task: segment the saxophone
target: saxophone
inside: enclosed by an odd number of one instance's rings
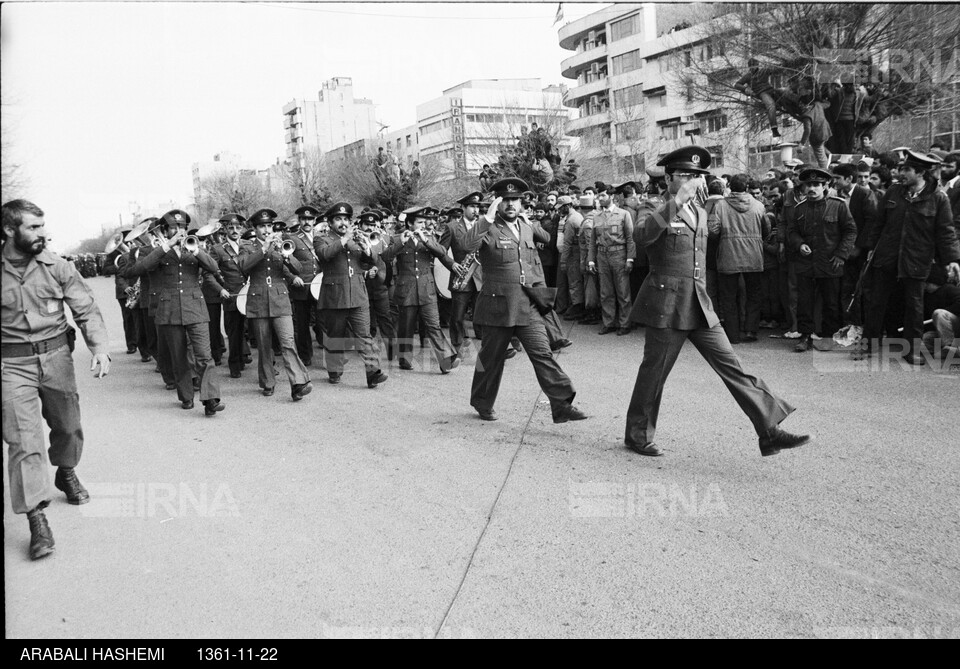
[[[479,265],[478,252],[472,252],[466,256],[461,264],[461,271],[453,282],[451,290],[456,291],[463,291],[469,283]]]
[[[137,308],[141,294],[141,279],[138,277],[136,281],[132,286],[128,286],[125,290],[127,297],[125,305],[128,309]]]

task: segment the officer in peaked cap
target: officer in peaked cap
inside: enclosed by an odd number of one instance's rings
[[[242,250],[246,243],[243,239],[245,234],[255,235],[253,230],[247,231],[245,224],[247,219],[239,213],[224,213],[218,221],[223,225],[226,239],[211,246],[210,255],[216,261],[219,268],[219,274],[215,277],[220,286],[222,317],[226,336],[228,365],[231,378],[239,378],[245,365],[244,347],[246,343],[244,337],[246,322],[245,314],[239,311],[237,305],[237,295],[246,282],[246,278],[239,269],[238,260]]]
[[[243,226],[247,219],[241,215],[236,213],[225,213],[218,220],[224,228],[231,224]]]
[[[647,327],[644,353],[627,413],[624,444],[631,450],[645,456],[663,455],[654,442],[664,384],[685,341],[689,339],[719,375],[744,412],[748,415],[760,439],[761,455],[774,455],[782,449],[800,446],[808,441],[809,437],[788,434],[777,426],[795,409],[772,392],[764,382],[744,372],[715,313],[706,288],[707,213],[693,201],[710,166],[710,153],[702,147],[687,146],[668,154],[657,163],[664,168],[669,195],[666,202],[648,217],[635,236],[637,245],[647,248],[650,270],[634,303],[630,319]]]
[[[467,261],[468,254],[463,245],[465,234],[476,225],[482,207],[482,193],[474,191],[455,201],[462,207],[459,217],[450,221],[440,240],[440,245],[452,253],[455,264],[450,276],[448,287],[451,293],[451,311],[449,321],[449,336],[451,344],[461,358],[465,358],[472,351],[466,343],[466,334],[465,315],[470,306],[474,304],[482,281],[481,268],[472,262],[472,273],[469,279],[456,290],[458,275],[468,269],[462,265]],[[481,338],[481,326],[474,323],[474,337]]]
[[[362,213],[358,219],[358,224],[370,243],[371,255],[360,259],[360,265],[366,285],[369,304],[372,337],[379,335],[386,348],[388,360],[393,360],[396,343],[396,327],[391,310],[389,291],[387,283],[387,265],[381,257],[388,245],[389,237],[379,233],[379,226],[383,218],[381,210],[374,208]]]
[[[319,263],[314,251],[315,225],[320,212],[312,206],[306,205],[295,209],[296,223],[288,227],[285,238],[294,244],[293,256],[301,265],[300,275],[294,278],[290,286],[290,294],[295,345],[298,356],[305,367],[311,367],[314,348],[311,330],[318,344],[322,347],[323,336],[321,327],[314,314],[317,302],[311,292],[311,283],[315,280],[320,270]]]
[[[801,353],[811,350],[814,331],[814,303],[818,293],[822,300],[822,336],[830,337],[843,325],[840,301],[841,283],[846,262],[854,248],[857,229],[846,202],[842,197],[827,197],[826,186],[833,178],[828,171],[815,167],[807,167],[800,172],[799,179],[806,189],[805,197],[798,201],[791,216],[786,221],[786,244],[795,255],[795,270],[798,295],[797,312],[798,330],[801,336],[794,350]]]
[[[561,423],[588,418],[573,403],[576,393],[570,380],[552,355],[543,314],[552,314],[556,291],[545,284],[535,243],[533,226],[525,223],[520,215],[521,195],[529,189],[523,179],[507,178],[495,182],[490,189],[497,195],[496,212],[489,211],[464,235],[465,252],[476,252],[483,270],[483,280],[474,313],[474,323],[483,326],[481,345],[472,384],[471,403],[482,420],[497,420],[494,406],[499,390],[508,349],[512,338],[518,338],[534,367],[539,384],[549,399],[554,422]]]
[[[482,203],[482,193],[474,191],[468,194],[455,201],[460,205],[463,206],[473,205],[478,206]]]
[[[911,167],[918,171],[924,171],[932,169],[941,165],[942,161],[936,154],[924,154],[908,149],[903,152],[903,158],[900,164],[901,167]]]
[[[191,223],[191,216],[183,210],[175,209],[165,213],[161,218],[161,220],[165,226],[176,228],[180,227],[185,228]]]
[[[362,265],[374,257],[368,239],[355,236],[352,223],[353,209],[348,203],[338,202],[329,207],[324,214],[330,221],[329,231],[315,237],[314,248],[324,270],[318,305],[318,316],[324,328],[324,346],[328,379],[331,384],[340,383],[345,363],[344,349],[350,327],[364,363],[368,388],[374,388],[388,379],[380,369],[379,354],[370,335],[370,320],[369,301]]]
[[[249,220],[249,224],[254,227],[264,224],[268,224],[273,225],[278,216],[278,214],[273,210],[268,208],[264,208],[258,210],[251,215]]]

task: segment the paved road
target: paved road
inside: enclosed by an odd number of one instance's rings
[[[472,366],[443,377],[436,371],[388,371],[391,380],[376,391],[366,389],[359,360],[351,360],[341,386],[329,386],[318,369],[315,392],[295,405],[282,384],[272,399],[259,396],[254,372],[232,381],[221,366],[226,411],[213,419],[182,411],[151,365],[125,353],[111,279],[92,280],[113,337],[114,369],[106,380],[91,378],[88,351],[79,345],[77,359],[87,449],[78,472],[95,499],[84,507],[71,507],[59,495],[47,512],[58,544],[54,555],[37,563],[27,560],[28,526],[4,497],[6,628],[8,637],[109,638],[389,636],[414,637],[614,636],[621,637],[728,636],[960,636],[960,456],[956,427],[960,374],[895,368],[872,372],[848,368],[837,353],[793,354],[782,340],[737,347],[745,365],[800,408],[784,425],[816,436],[814,445],[761,459],[750,424],[698,354],[687,345],[666,388],[659,440],[668,456],[648,460],[620,448],[625,410],[642,353],[643,334],[598,337],[592,327],[575,326],[561,363],[573,379],[589,421],[554,426],[527,359],[509,361],[494,424],[478,421],[468,405]]]

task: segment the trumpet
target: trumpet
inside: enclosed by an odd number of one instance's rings
[[[284,258],[288,258],[293,255],[295,249],[295,245],[292,241],[288,240],[283,240],[280,246],[280,251]]]
[[[190,253],[195,254],[200,250],[200,239],[195,235],[189,235],[183,239],[181,243],[182,249]]]

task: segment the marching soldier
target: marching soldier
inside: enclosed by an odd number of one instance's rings
[[[201,269],[201,288],[210,318],[209,327],[211,346],[211,353],[216,366],[220,366],[222,362],[222,357],[226,349],[221,325],[222,317],[223,288],[222,283],[222,277],[215,273]],[[205,226],[196,232],[197,236],[204,245],[204,250],[213,257],[211,251],[214,246],[215,235],[222,225],[218,222],[209,226]]]
[[[246,316],[255,334],[258,352],[258,380],[264,396],[273,396],[275,387],[273,336],[278,342],[291,389],[291,396],[294,401],[299,401],[312,390],[307,370],[296,352],[293,330],[292,311],[288,285],[299,280],[300,263],[291,254],[281,253],[282,234],[276,228],[276,212],[270,209],[260,209],[250,217],[256,233],[256,241],[242,248],[238,263],[241,272],[249,278],[250,284],[247,295]]]
[[[345,362],[344,350],[348,325],[352,331],[364,362],[368,388],[375,388],[389,378],[381,372],[379,357],[370,336],[370,318],[368,297],[360,260],[362,256],[370,261],[372,254],[369,243],[362,235],[356,236],[352,223],[353,209],[348,203],[336,203],[324,214],[331,224],[328,232],[315,238],[315,250],[324,271],[318,307],[318,314],[325,331],[324,343],[329,383],[336,384],[340,382]]]
[[[245,217],[235,213],[229,213],[222,216],[218,221],[225,228],[226,241],[212,246],[210,254],[217,263],[219,270],[220,296],[222,300],[223,320],[227,336],[228,356],[228,365],[231,378],[240,378],[245,365],[244,338],[246,317],[237,308],[237,296],[246,280],[239,268],[239,259],[243,248],[249,243],[241,239],[245,229]]]
[[[290,295],[293,306],[293,316],[294,334],[297,352],[304,365],[308,367],[312,365],[313,343],[311,336],[311,317],[315,318],[316,302],[311,293],[310,285],[320,270],[318,259],[314,251],[314,226],[320,212],[311,206],[301,206],[295,212],[298,218],[297,230],[287,234],[286,238],[294,244],[293,256],[300,264],[301,268],[299,276],[300,282],[295,279],[290,288]],[[319,323],[315,320],[313,331],[318,343],[322,348],[323,336]]]
[[[786,232],[789,246],[798,254],[796,270],[798,292],[797,322],[801,337],[795,347],[796,352],[806,352],[812,348],[811,336],[814,332],[814,307],[816,294],[820,295],[822,302],[822,337],[831,337],[841,326],[840,288],[846,260],[854,248],[858,230],[844,199],[826,195],[825,189],[832,177],[828,171],[817,168],[806,168],[799,173],[800,182],[806,185],[806,196],[797,203]]]
[[[153,271],[159,271],[156,284],[151,280],[151,287],[156,286],[159,300],[155,319],[159,330],[159,339],[169,352],[171,369],[182,408],[188,410],[194,407],[195,389],[193,379],[194,370],[188,358],[188,348],[192,351],[199,380],[199,394],[207,416],[214,416],[225,407],[220,401],[219,380],[215,377],[210,348],[208,323],[209,317],[200,288],[199,273],[201,267],[212,272],[217,272],[217,265],[209,255],[200,248],[185,248],[182,242],[190,217],[185,211],[174,209],[161,216],[161,230],[167,238],[160,240],[160,245],[130,267],[130,275],[137,276]]]
[[[483,327],[484,333],[472,383],[471,402],[482,420],[498,420],[494,407],[502,376],[504,363],[511,338],[518,337],[535,370],[540,386],[550,401],[554,423],[560,423],[588,418],[573,403],[576,393],[569,379],[552,355],[544,322],[540,315],[541,309],[552,308],[550,296],[556,290],[547,288],[543,280],[532,227],[520,218],[521,193],[528,188],[522,179],[507,178],[493,184],[492,189],[497,197],[485,216],[465,235],[464,248],[467,252],[477,252],[484,271],[483,285],[477,300],[474,319]]]
[[[360,264],[364,273],[364,278],[368,295],[371,323],[371,337],[379,334],[386,348],[388,360],[393,360],[397,333],[392,313],[389,294],[386,284],[386,264],[381,256],[388,245],[388,241],[378,228],[382,215],[379,210],[373,209],[361,215],[359,221],[361,230],[370,243],[371,255],[369,259],[361,258]]]
[[[665,168],[669,196],[667,202],[647,218],[642,229],[638,229],[636,243],[646,248],[650,262],[650,271],[641,288],[631,314],[632,320],[646,326],[646,339],[644,353],[627,413],[625,443],[630,450],[645,456],[661,456],[662,452],[653,441],[665,382],[685,342],[688,338],[721,378],[744,412],[749,416],[759,437],[761,456],[775,455],[782,449],[797,447],[809,441],[809,437],[789,434],[777,427],[795,408],[771,392],[763,381],[744,372],[721,325],[706,291],[706,245],[708,232],[706,211],[693,202],[711,161],[710,153],[701,146],[687,146],[667,154],[658,164]]]
[[[400,369],[412,370],[413,334],[418,322],[430,341],[442,373],[446,374],[459,365],[460,359],[441,330],[437,302],[436,288],[432,268],[434,258],[439,259],[453,274],[458,269],[433,237],[424,231],[425,224],[436,217],[437,210],[430,207],[416,207],[406,211],[405,225],[407,229],[393,238],[383,255],[386,261],[396,258],[397,268],[394,302],[399,309],[398,329]]]
[[[113,254],[108,254],[105,264],[105,268],[113,263],[115,287],[115,296],[121,309],[123,327],[127,354],[137,353],[138,348],[137,344],[138,340],[137,324],[132,308],[127,307],[127,302],[131,291],[132,283],[118,271],[123,262],[123,249],[116,249]],[[129,227],[121,227],[118,233],[123,234],[124,238],[133,229]]]
[[[482,282],[482,271],[474,259],[475,268],[470,279],[458,291],[454,286],[458,277],[457,271],[451,273],[449,286],[452,302],[449,327],[451,345],[461,358],[470,350],[465,345],[466,336],[465,317],[468,309],[474,304]],[[458,271],[467,271],[464,267],[468,254],[464,248],[463,243],[466,233],[470,231],[477,222],[482,195],[478,192],[473,192],[456,201],[462,208],[462,217],[447,226],[447,230],[441,238],[439,243],[446,249],[452,250],[453,260]],[[478,339],[481,335],[481,328],[474,324],[474,333]]]
[[[588,249],[588,272],[598,275],[603,324],[600,335],[616,332],[619,336],[629,334],[629,317],[631,305],[630,276],[636,256],[635,244],[633,238],[633,221],[631,213],[615,205],[613,201],[613,189],[605,184],[597,183],[597,193],[600,209],[594,214],[592,232]]]

